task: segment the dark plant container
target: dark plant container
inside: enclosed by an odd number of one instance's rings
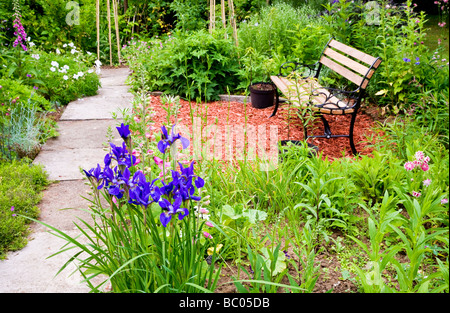
[[[269,82],[259,82],[255,83],[249,86],[252,107],[260,109],[266,108],[274,105],[274,101],[276,92],[276,86]]]

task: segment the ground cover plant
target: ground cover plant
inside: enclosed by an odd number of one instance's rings
[[[1,163],[0,168],[0,259],[3,259],[8,251],[14,251],[19,250],[25,246],[27,242],[27,236],[29,233],[29,220],[19,216],[21,215],[33,218],[39,217],[39,210],[37,206],[42,196],[41,192],[48,184],[46,176],[41,167],[31,165],[30,162],[24,161],[14,161],[10,163]]]

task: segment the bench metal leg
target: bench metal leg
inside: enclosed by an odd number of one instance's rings
[[[279,93],[277,88],[275,89],[276,95],[276,101],[275,108],[273,112],[269,117],[270,118],[276,115],[277,109],[278,111],[279,101]]]
[[[324,126],[324,135],[328,138],[330,138],[332,134],[331,135],[331,130],[328,122],[323,115],[324,114],[320,114],[320,117]]]
[[[353,155],[357,155],[357,151],[354,144],[353,133],[355,120],[356,120],[357,111],[355,111],[352,115],[349,132],[349,139],[351,148]]]
[[[351,149],[353,155],[357,155],[358,153],[355,146],[354,142],[353,135],[354,126],[357,114],[357,112],[354,112],[351,119],[349,133],[348,135],[333,135],[331,132],[330,126],[324,116],[321,113],[321,119],[324,126],[324,135],[307,136],[307,131],[305,126],[303,127],[304,129],[304,135],[306,139],[313,138],[327,138],[325,139],[344,137],[348,137]]]

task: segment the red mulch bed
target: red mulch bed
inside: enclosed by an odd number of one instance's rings
[[[265,126],[267,137],[269,136],[270,127],[276,126],[278,131],[278,140],[303,140],[303,131],[299,117],[292,116],[288,125],[288,104],[281,104],[275,117],[267,118],[272,114],[274,107],[259,109],[253,108],[250,103],[245,104],[237,102],[219,101],[199,104],[181,100],[177,124],[182,135],[191,139],[192,127],[190,113],[191,109],[194,117],[198,117],[198,121],[203,121],[202,125],[217,125],[219,130],[223,134],[227,125],[242,125]],[[369,155],[373,152],[372,143],[380,137],[373,129],[375,122],[373,117],[361,110],[356,119],[354,130],[354,141],[358,152],[362,155]],[[310,143],[317,145],[324,158],[331,160],[344,157],[353,157],[348,138],[314,138]],[[333,134],[344,134],[348,133],[351,115],[325,115],[328,121]],[[162,106],[160,96],[149,96],[149,106],[155,112],[153,119],[158,130],[163,124],[167,124],[166,112]],[[314,134],[323,134],[323,126],[319,118],[314,124]],[[183,127],[189,128],[189,134],[183,131]],[[269,152],[269,138],[265,149]],[[174,117],[171,122],[176,123]],[[236,146],[236,138],[233,142]],[[291,108],[290,113],[294,112]]]

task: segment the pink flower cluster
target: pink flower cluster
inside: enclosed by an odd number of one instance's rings
[[[415,154],[415,160],[413,161],[409,161],[404,164],[404,168],[408,171],[410,171],[417,167],[419,167],[424,171],[428,171],[429,167],[428,163],[430,160],[430,159],[427,155],[426,157],[422,151],[417,151]]]
[[[13,26],[15,29],[14,35],[17,36],[17,37],[13,44],[13,47],[17,47],[20,44],[23,50],[26,51],[27,51],[26,41],[27,35],[22,24],[19,16],[16,16]]]

